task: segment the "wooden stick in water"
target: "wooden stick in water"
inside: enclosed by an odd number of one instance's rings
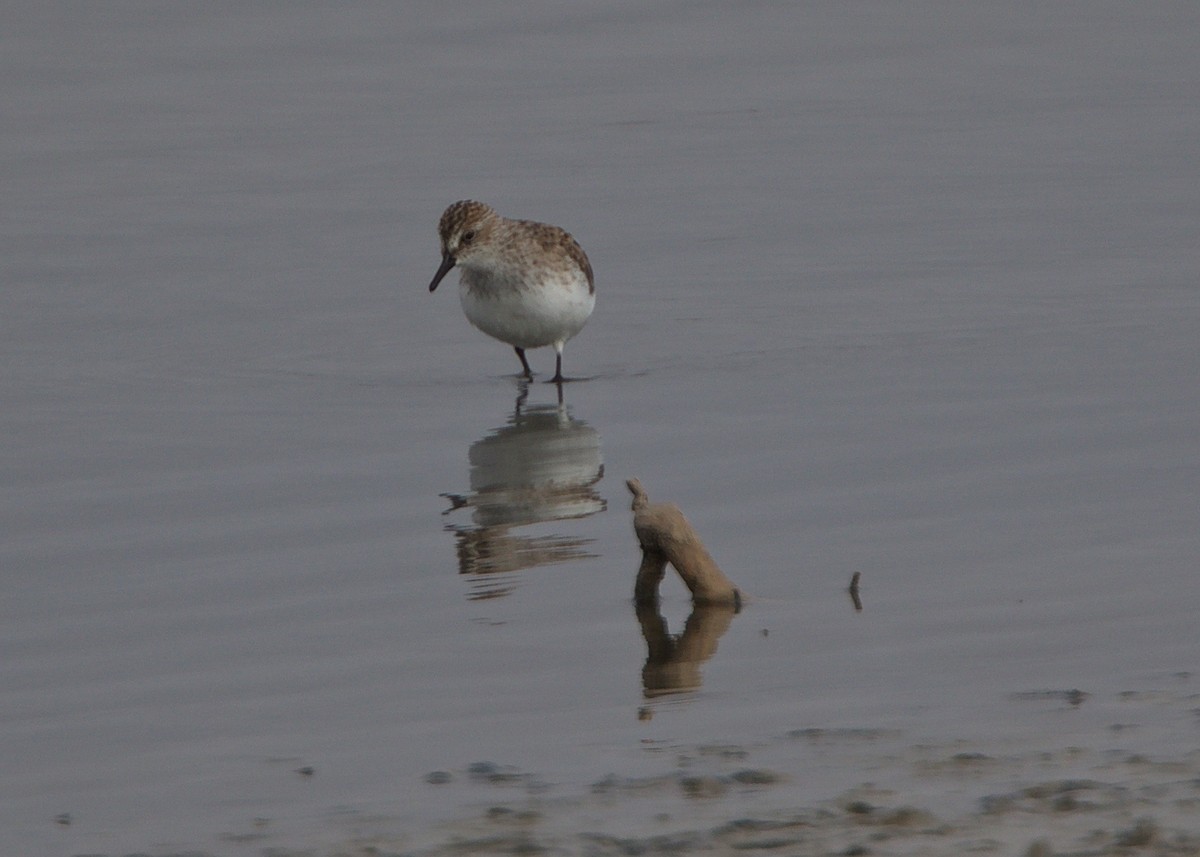
[[[739,606],[742,599],[740,591],[729,581],[708,552],[693,528],[675,504],[651,504],[639,481],[634,478],[627,480],[627,486],[633,495],[634,529],[643,552],[643,559],[635,585],[635,597],[638,601],[657,600],[659,586],[664,575],[667,561],[675,568],[692,594],[693,602],[698,604],[723,603]]]

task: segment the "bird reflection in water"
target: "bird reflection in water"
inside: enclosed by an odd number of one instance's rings
[[[591,539],[557,535],[526,535],[513,532],[519,528],[549,522],[583,518],[605,510],[606,502],[596,490],[604,471],[599,432],[584,422],[572,418],[560,396],[557,404],[526,406],[529,384],[523,382],[510,420],[470,446],[470,494],[442,494],[452,502],[445,515],[470,506],[471,525],[451,524],[446,528],[454,533],[460,573],[479,576],[469,596],[473,600],[503,596],[513,589],[513,581],[508,572],[596,556],[587,549]]]

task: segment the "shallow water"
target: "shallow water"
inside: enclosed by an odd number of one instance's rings
[[[753,805],[812,806],[865,782],[886,782],[902,800],[961,810],[1031,774],[1018,764],[962,785],[913,774],[925,744],[1024,759],[1073,747],[1174,759],[1196,752],[1200,474],[1200,186],[1198,13],[1186,5],[1057,4],[1033,14],[996,7],[517,5],[494,11],[422,4],[370,9],[92,5],[13,12],[0,37],[4,195],[0,289],[2,525],[0,851],[25,854],[187,850],[226,854],[345,841],[361,829],[439,842],[439,826],[496,803],[488,773],[513,773],[513,800],[572,800],[561,827],[599,830],[614,819],[581,798],[597,783],[655,781],[707,747],[734,745],[783,778]],[[512,352],[468,327],[450,290],[428,295],[441,208],[465,196],[572,230],[597,269],[598,311],[566,353],[567,386],[517,383]],[[691,614],[682,586],[668,579],[661,615],[637,615],[629,597],[638,561],[624,480],[681,506],[731,578],[754,597],[738,615]],[[648,836],[662,814],[681,827],[713,825],[741,808],[657,795],[627,824]],[[664,623],[712,656],[701,663],[646,663]],[[868,730],[872,746],[788,739],[809,730]],[[845,592],[852,573],[862,573],[861,612]],[[529,355],[544,379],[554,363],[543,350]]]

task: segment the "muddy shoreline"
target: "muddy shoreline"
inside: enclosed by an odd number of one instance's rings
[[[915,744],[899,731],[872,728],[808,727],[754,743],[679,744],[644,739],[640,752],[657,763],[658,774],[631,776],[609,773],[584,786],[555,783],[537,772],[486,760],[424,773],[419,788],[444,791],[452,817],[448,822],[415,823],[400,807],[342,807],[297,826],[284,819],[254,818],[242,829],[217,835],[215,847],[151,849],[137,854],[152,857],[447,857],[451,855],[579,855],[583,857],[672,854],[901,855],[1019,854],[1031,857],[1092,857],[1117,854],[1200,855],[1200,748],[1181,731],[1199,725],[1200,697],[1179,690],[1123,693],[1124,712],[1135,716],[1095,732],[1081,745],[1030,748],[1010,739]],[[1033,705],[1084,705],[1088,697],[1081,691],[1027,691],[1018,696]],[[1167,726],[1189,749],[1173,755],[1145,751],[1163,745],[1163,732],[1139,723],[1138,713]],[[831,782],[830,769],[854,784],[830,794],[816,794],[809,781]]]

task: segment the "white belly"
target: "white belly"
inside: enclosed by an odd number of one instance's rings
[[[508,344],[524,349],[553,345],[559,348],[583,328],[595,305],[595,295],[588,290],[587,282],[581,277],[577,279],[550,280],[534,285],[517,284],[484,278],[464,269],[460,289],[460,299],[463,310],[471,324],[490,336]]]

